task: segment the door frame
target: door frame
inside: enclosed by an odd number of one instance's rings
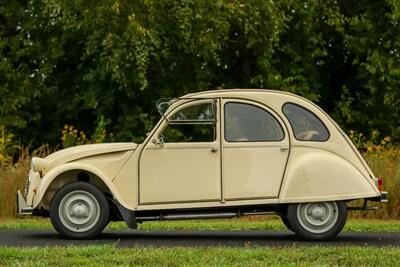
[[[177,102],[172,104],[170,110],[164,114],[153,129],[148,135],[144,141],[140,149],[137,162],[138,177],[137,182],[137,200],[138,206],[165,205],[183,204],[198,203],[205,203],[216,202],[216,200],[208,200],[186,201],[173,202],[147,203],[141,203],[141,192],[140,188],[141,174],[141,162],[143,153],[152,141],[158,138],[163,131],[169,124],[168,119],[178,111],[187,107],[194,105],[208,102],[213,101],[215,102],[216,114],[215,120],[216,138],[213,143],[218,144],[219,159],[219,171],[220,191],[219,200],[218,198],[217,202],[221,202],[223,191],[222,183],[221,179],[222,175],[222,157],[221,120],[221,97],[207,98],[178,98]],[[201,144],[198,142],[193,142],[193,144]],[[190,149],[190,143],[186,143],[188,144],[188,149]]]
[[[278,122],[281,126],[284,133],[284,141],[287,137],[288,147],[287,155],[278,191],[278,195],[275,197],[266,197],[244,198],[234,198],[224,199],[224,203],[232,203],[240,201],[263,200],[278,200],[280,196],[286,173],[287,166],[289,161],[290,155],[292,148],[292,142],[290,134],[290,130],[283,116],[280,115],[279,112],[270,106],[260,101],[253,99],[249,99],[241,97],[221,97],[220,103],[221,129],[221,150],[222,154],[221,161],[221,179],[223,182],[226,178],[223,172],[225,163],[223,155],[224,151],[224,142],[228,142],[225,139],[225,104],[231,102],[241,103],[245,104],[249,104],[263,109],[272,115]],[[225,195],[225,187],[222,187],[223,195]],[[221,183],[224,184],[224,182]]]

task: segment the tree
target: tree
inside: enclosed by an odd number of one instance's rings
[[[14,131],[23,143],[38,145],[43,143],[58,144],[61,130],[65,123],[72,124],[88,133],[94,133],[96,121],[107,120],[116,140],[139,141],[158,119],[154,104],[159,97],[176,97],[189,92],[220,88],[269,88],[294,92],[317,102],[345,128],[366,132],[376,129],[383,134],[399,138],[399,36],[398,24],[400,11],[399,4],[393,0],[375,2],[365,1],[257,1],[245,2],[222,0],[144,1],[112,0],[95,1],[73,0],[20,1],[12,0],[0,7],[0,94],[0,124]]]

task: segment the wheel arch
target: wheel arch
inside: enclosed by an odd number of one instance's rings
[[[36,209],[41,209],[48,210],[55,193],[62,187],[65,185],[75,181],[81,181],[90,183],[98,187],[105,194],[115,198],[122,206],[126,207],[126,203],[121,198],[117,190],[112,182],[112,177],[108,177],[100,170],[89,165],[80,163],[67,163],[57,168],[53,169],[44,176],[40,184],[34,197],[33,206]]]

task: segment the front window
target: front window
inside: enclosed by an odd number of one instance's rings
[[[276,141],[281,141],[284,137],[284,133],[280,124],[272,114],[261,108],[253,105],[242,103],[230,102],[225,104],[225,139],[229,142],[253,142]]]
[[[168,118],[168,126],[163,130],[162,136],[165,142],[169,143],[192,142],[212,142],[216,140],[216,105],[214,101],[190,106],[179,110]]]
[[[188,107],[180,110],[170,117],[169,120],[170,123],[182,123],[186,121],[189,123],[213,122],[215,121],[215,104],[213,103],[203,103],[205,104],[201,104]]]
[[[296,139],[302,141],[325,141],[329,139],[329,131],[320,119],[313,113],[307,109],[296,104],[291,103],[287,103],[282,107],[283,112],[289,121],[291,125]]]

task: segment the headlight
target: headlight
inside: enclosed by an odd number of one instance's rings
[[[47,166],[48,162],[44,159],[36,157],[33,157],[31,161],[31,166],[34,172],[39,172],[45,170]]]

